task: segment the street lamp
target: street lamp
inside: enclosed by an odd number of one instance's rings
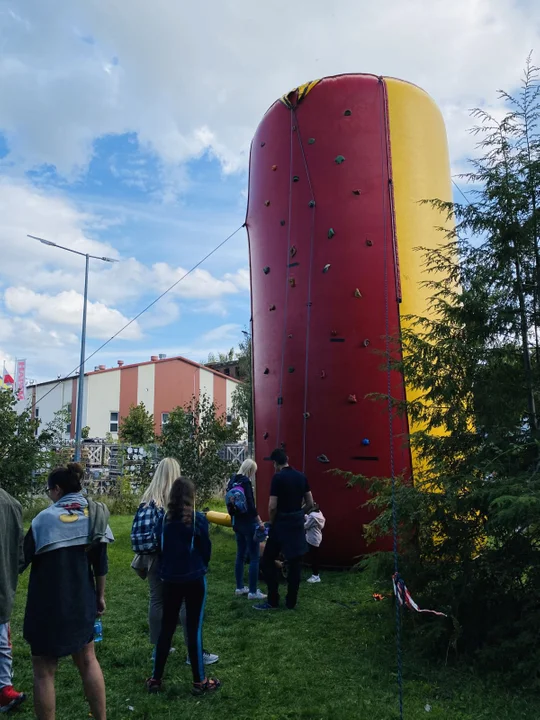
[[[75,448],[75,461],[80,461],[81,457],[82,421],[82,416],[84,392],[84,375],[87,313],[88,287],[89,260],[94,259],[106,262],[113,263],[118,262],[118,260],[103,256],[96,256],[74,250],[37,236],[28,235],[26,236],[48,246],[58,248],[85,258],[85,278],[83,308],[81,339],[78,393],[76,413]]]

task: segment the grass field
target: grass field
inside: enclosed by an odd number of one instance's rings
[[[210,669],[224,684],[219,694],[198,699],[190,696],[191,673],[185,662],[180,632],[174,641],[178,651],[170,657],[165,676],[166,689],[159,697],[146,695],[144,681],[151,671],[151,650],[147,634],[147,583],[140,580],[130,568],[132,556],[129,541],[130,517],[113,517],[111,522],[117,541],[111,548],[107,595],[108,610],[104,618],[104,642],[97,648],[107,684],[108,716],[111,720],[234,719],[294,720],[298,719],[367,720],[388,720],[398,717],[395,666],[395,644],[390,600],[374,603],[368,583],[359,573],[349,572],[323,574],[323,584],[311,586],[303,582],[298,609],[294,612],[255,613],[246,599],[235,599],[233,573],[235,543],[231,530],[213,527],[213,558],[208,578],[209,594],[205,626],[205,648],[220,654],[221,662]],[[405,645],[405,718],[429,720],[517,720],[540,718],[540,700],[519,693],[509,694],[502,689],[485,685],[468,672],[428,664],[411,656]],[[69,660],[63,660],[57,678],[58,720],[83,720],[89,716],[78,676]],[[22,578],[12,623],[16,686],[31,693],[32,678],[29,651],[21,636],[27,577]],[[16,717],[33,718],[31,697]]]

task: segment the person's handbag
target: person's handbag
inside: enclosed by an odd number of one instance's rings
[[[131,567],[137,574],[141,579],[146,580],[153,564],[155,560],[155,555],[151,554],[143,554],[137,553],[134,557],[132,562]]]

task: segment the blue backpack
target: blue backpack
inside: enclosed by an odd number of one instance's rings
[[[248,504],[245,492],[243,486],[244,476],[240,475],[236,475],[231,478],[225,497],[225,501],[229,515],[232,517],[244,514],[246,514],[248,510]]]

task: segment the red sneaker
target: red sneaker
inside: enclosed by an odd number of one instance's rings
[[[11,686],[4,686],[0,691],[0,713],[6,713],[17,707],[26,700],[26,694],[18,692]]]

